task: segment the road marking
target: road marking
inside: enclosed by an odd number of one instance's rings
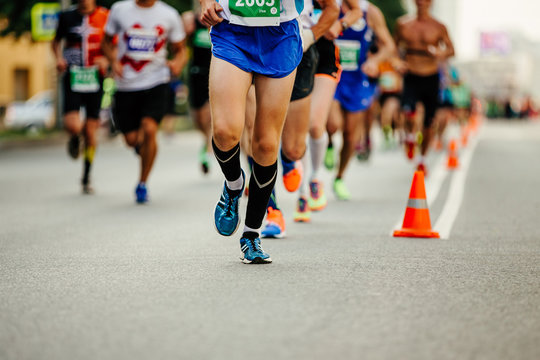
[[[477,135],[465,150],[461,157],[460,165],[458,169],[454,170],[454,174],[452,178],[449,191],[445,205],[434,227],[439,232],[441,239],[448,239],[462,203],[464,194],[466,180],[471,161],[476,147],[479,141],[480,133],[477,134]]]

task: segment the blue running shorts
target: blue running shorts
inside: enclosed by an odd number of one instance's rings
[[[340,103],[343,109],[349,112],[358,112],[367,110],[372,104],[377,94],[378,87],[375,82],[371,82],[366,79],[362,80],[344,78],[343,74],[340,81],[338,84],[334,98]]]
[[[214,56],[230,63],[244,71],[263,75],[272,78],[282,78],[292,73],[300,63],[303,53],[299,27],[297,20],[293,20],[283,23],[279,26],[257,27],[251,27],[232,24],[225,20],[211,28],[212,52]]]

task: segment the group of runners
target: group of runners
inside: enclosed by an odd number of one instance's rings
[[[63,73],[65,128],[71,135],[67,150],[74,159],[80,155],[80,136],[84,138],[83,192],[91,194],[90,170],[94,157],[103,79],[109,70],[115,78],[114,115],[116,127],[123,133],[126,142],[140,156],[141,170],[135,193],[137,203],[148,202],[147,182],[157,151],[156,134],[161,120],[167,112],[171,80],[177,77],[188,62],[187,42],[192,49],[189,70],[190,103],[194,119],[204,138],[199,160],[204,173],[210,169],[209,152],[213,153],[225,178],[221,195],[214,210],[215,227],[219,234],[231,237],[240,226],[239,201],[247,193],[247,206],[240,243],[243,263],[271,263],[271,257],[262,249],[260,237],[283,237],[285,233],[284,217],[278,205],[275,187],[278,176],[278,161],[282,166],[282,180],[287,191],[299,194],[294,221],[309,223],[312,211],[324,210],[327,200],[319,172],[324,163],[329,169],[335,164],[331,137],[340,129],[343,139],[333,189],[337,199],[346,200],[351,197],[343,178],[354,153],[365,154],[370,148],[369,132],[372,104],[381,95],[381,122],[387,135],[404,119],[404,142],[409,158],[413,160],[418,130],[422,133],[421,152],[417,159],[417,170],[426,171],[425,157],[434,133],[433,123],[440,100],[440,69],[454,51],[445,27],[429,15],[431,0],[416,0],[417,15],[399,19],[393,40],[381,11],[366,0],[240,0],[200,0],[193,10],[180,16],[175,9],[158,0],[125,0],[115,3],[109,11],[97,6],[94,0],[78,0],[77,6],[60,14],[57,34],[53,46],[59,72]],[[416,103],[423,103],[423,127],[417,128]],[[249,172],[242,170],[241,152],[248,156]],[[86,110],[86,120],[80,118],[80,107]]]

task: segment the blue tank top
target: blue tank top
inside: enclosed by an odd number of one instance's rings
[[[373,40],[373,30],[368,26],[367,17],[367,13],[369,4],[367,0],[361,0],[361,8],[363,12],[363,16],[355,23],[350,26],[335,42],[339,49],[340,59],[343,72],[342,76],[353,75],[367,77],[363,73],[361,69],[362,64],[366,61],[369,50]]]

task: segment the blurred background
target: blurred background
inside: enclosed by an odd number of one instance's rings
[[[514,0],[510,2],[502,0],[456,0],[450,1],[434,0],[432,10],[434,16],[446,24],[456,49],[456,56],[451,63],[456,70],[460,81],[467,84],[473,94],[484,102],[484,109],[488,117],[520,118],[537,116],[537,107],[540,97],[540,68],[535,66],[540,60],[540,35],[535,16],[540,13],[540,2],[533,0]],[[51,135],[62,127],[56,111],[58,107],[56,76],[53,57],[50,47],[50,39],[54,32],[57,11],[71,5],[71,1],[22,1],[0,0],[0,140],[19,136],[37,138]],[[414,0],[373,0],[386,16],[389,28],[392,32],[396,19],[407,12],[414,13]],[[187,119],[187,87],[182,83],[177,88],[176,106],[178,119],[165,130],[172,131],[190,127],[192,122]],[[192,8],[191,0],[165,0],[181,13]],[[115,84],[109,83],[102,119],[107,127],[110,97]],[[98,0],[98,5],[110,7],[115,0]]]

